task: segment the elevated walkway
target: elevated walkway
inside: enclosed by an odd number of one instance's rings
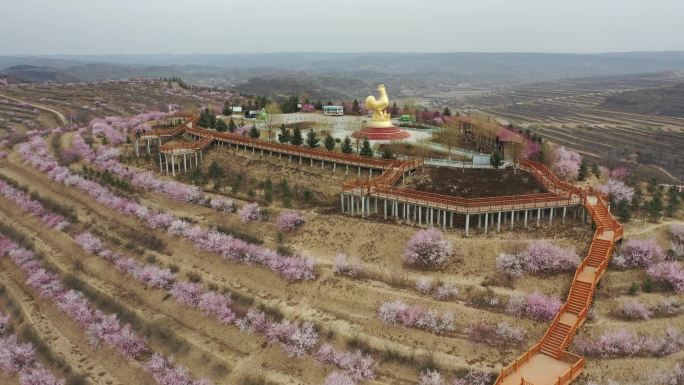
[[[583,371],[585,359],[566,351],[577,330],[585,321],[595,293],[597,284],[605,272],[616,242],[622,238],[624,229],[609,212],[606,197],[589,190],[582,190],[573,186],[569,191],[578,192],[583,200],[583,204],[596,226],[589,252],[577,269],[566,301],[559,311],[542,339],[513,363],[503,368],[494,385],[559,385],[568,384]],[[560,184],[552,177],[544,175],[548,182],[561,189],[566,188],[565,184]],[[541,165],[532,165],[541,174],[548,174]]]
[[[396,160],[386,168],[380,176],[373,178],[351,180],[343,184],[343,195],[360,199],[363,206],[361,210],[355,209],[355,212],[365,215],[370,215],[370,199],[389,201],[393,205],[402,205],[395,210],[408,213],[412,210],[438,210],[438,216],[452,216],[456,214],[468,215],[475,214],[495,214],[500,215],[496,225],[500,228],[501,214],[505,213],[505,220],[515,221],[515,212],[525,212],[525,227],[527,223],[527,211],[536,210],[539,218],[542,210],[548,210],[552,221],[554,209],[563,209],[563,218],[565,214],[565,208],[582,205],[581,190],[559,179],[544,166],[535,162],[527,161],[520,162],[519,168],[529,173],[539,181],[548,192],[544,193],[478,198],[462,198],[445,195],[395,187],[395,183],[413,170],[423,165],[422,160],[410,159],[401,161]],[[469,222],[471,217],[466,217],[464,221]],[[444,219],[441,223],[446,226]]]
[[[421,159],[409,159],[400,161],[366,157],[300,146],[296,146],[251,138],[229,132],[219,132],[199,127],[195,127],[194,123],[200,118],[196,115],[190,116],[184,116],[187,120],[180,125],[171,129],[159,129],[145,135],[159,142],[159,152],[160,170],[164,171],[164,165],[169,174],[169,159],[171,164],[170,171],[175,175],[176,163],[179,168],[183,165],[183,169],[187,169],[185,158],[189,158],[191,166],[193,157],[196,165],[201,162],[203,150],[213,145],[242,147],[256,151],[274,153],[285,156],[298,158],[301,164],[301,159],[307,159],[311,161],[320,161],[322,166],[327,162],[333,165],[334,170],[339,164],[348,167],[357,167],[360,175],[361,169],[369,169],[372,176],[373,169],[382,171],[381,177],[395,182],[406,170],[418,168],[423,164]],[[171,139],[183,135],[193,137],[194,141],[170,144],[162,144],[162,139]],[[176,162],[177,156],[183,159],[180,159]]]

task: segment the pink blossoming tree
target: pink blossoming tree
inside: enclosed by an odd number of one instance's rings
[[[337,274],[346,276],[354,278],[362,275],[364,271],[363,265],[359,259],[354,257],[349,257],[345,254],[341,253],[336,256],[333,268],[333,271]]]
[[[291,232],[305,224],[305,220],[302,215],[294,211],[287,211],[289,212],[284,212],[279,215],[277,221],[277,225],[278,229],[282,232]]]
[[[648,267],[656,263],[663,261],[665,256],[663,250],[658,244],[655,238],[649,238],[643,240],[631,239],[623,246],[619,250],[613,259],[613,263],[617,266],[622,268]]]
[[[400,300],[386,301],[378,308],[378,318],[383,322],[389,324],[395,324],[424,330],[440,335],[448,333],[454,330],[454,315],[450,312],[446,312],[439,314],[435,309],[429,310],[418,304],[409,305]]]
[[[634,195],[634,188],[630,186],[626,185],[624,181],[610,178],[607,182],[596,186],[597,190],[602,193],[608,195],[613,202],[631,201]]]
[[[444,264],[453,256],[454,252],[451,242],[445,239],[443,234],[437,228],[431,228],[424,230],[420,230],[414,234],[407,244],[403,257],[405,263],[411,266],[426,268],[435,268]]]
[[[516,316],[530,318],[537,321],[548,321],[554,318],[554,317],[562,305],[561,301],[556,298],[547,296],[546,296],[536,291],[534,293],[527,295],[515,295],[510,299],[506,308],[506,313]]]
[[[518,277],[522,276],[524,272],[535,274],[551,274],[575,269],[579,265],[580,261],[579,257],[574,249],[570,248],[566,249],[556,246],[545,240],[535,240],[529,244],[525,251],[515,254],[501,253],[497,258],[496,263],[497,267],[502,273],[512,277]]]
[[[246,224],[252,222],[261,221],[263,218],[263,213],[261,207],[256,203],[249,203],[241,208],[238,212],[241,222]]]
[[[684,293],[684,268],[676,261],[671,261],[669,262],[661,262],[650,266],[647,270],[648,274],[653,280],[669,284],[677,293]]]
[[[562,179],[568,181],[572,181],[577,179],[579,168],[582,161],[581,157],[577,152],[570,150],[563,146],[560,146],[556,148],[553,161],[551,165],[551,170]]]

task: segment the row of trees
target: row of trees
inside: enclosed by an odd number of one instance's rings
[[[291,130],[283,123],[280,128],[281,132],[278,136],[279,143],[301,146],[305,143],[310,148],[319,148],[321,140],[317,133],[312,128],[308,131],[305,139],[300,128],[296,127]],[[338,143],[340,143],[340,152],[347,154],[352,154],[354,151],[350,136],[346,136],[344,140],[335,139],[329,134],[327,134],[323,141],[324,148],[329,151],[334,151]],[[359,152],[360,155],[369,157],[373,157],[374,154],[369,141],[365,139]]]

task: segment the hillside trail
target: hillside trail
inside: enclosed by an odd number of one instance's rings
[[[20,103],[24,103],[30,105],[34,107],[51,113],[55,115],[60,121],[62,125],[67,125],[67,121],[64,115],[60,112],[56,110],[46,106],[19,99],[2,94],[0,94],[0,98],[1,97]]]
[[[675,224],[684,225],[684,221],[678,220],[668,220],[670,221],[665,221],[644,226],[638,228],[638,230],[629,230],[625,231],[625,235],[631,236],[644,234],[649,233],[659,228]]]
[[[661,171],[668,176],[678,183],[681,183],[681,180],[672,175],[671,173],[659,166],[655,166],[654,164],[654,167]]]

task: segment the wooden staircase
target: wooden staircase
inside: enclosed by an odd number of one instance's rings
[[[611,216],[605,197],[590,190],[580,190],[583,204],[595,224],[596,228],[588,253],[576,270],[566,302],[559,310],[547,331],[540,341],[509,366],[503,369],[494,385],[561,385],[569,383],[580,374],[584,366],[584,358],[573,355],[566,350],[578,329],[585,321],[594,296],[597,284],[605,272],[616,242],[622,238],[624,228]],[[529,168],[534,169],[536,173],[545,174],[550,173],[546,167],[527,160]],[[547,175],[543,178],[549,183],[555,183],[554,178]],[[574,187],[567,193],[572,194],[577,192]],[[555,184],[555,188],[563,188],[563,184]],[[542,358],[538,355],[549,356],[552,360]]]
[[[562,323],[558,323],[548,330],[548,335],[543,340],[541,348],[541,352],[556,358],[560,358],[560,354],[564,349],[564,345],[568,335],[573,327]]]

